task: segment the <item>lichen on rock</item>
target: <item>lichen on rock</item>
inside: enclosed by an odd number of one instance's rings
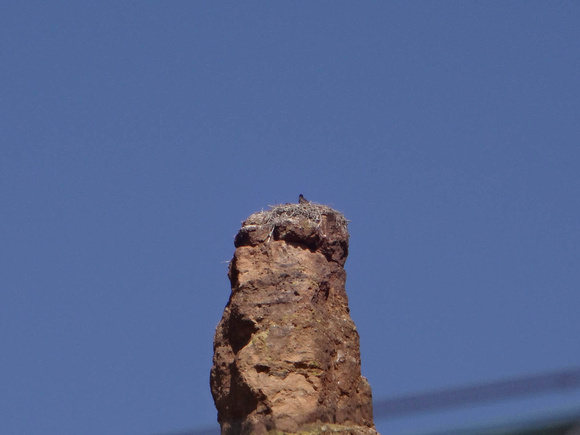
[[[343,267],[348,254],[348,240],[347,221],[341,213],[324,205],[309,203],[278,205],[252,215],[244,221],[235,239],[236,252],[229,266],[231,295],[215,334],[213,366],[211,372],[211,388],[223,434],[312,433],[375,434],[372,416],[372,399],[370,386],[360,372],[359,335],[350,316],[345,288],[346,273]],[[341,426],[352,428],[342,432],[306,432]]]

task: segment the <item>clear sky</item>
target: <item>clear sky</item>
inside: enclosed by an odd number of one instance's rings
[[[322,2],[88,2],[84,1],[4,2],[0,7],[0,434],[157,434],[215,425],[216,415],[209,389],[213,334],[229,295],[227,264],[234,252],[233,239],[244,217],[271,204],[297,201],[298,194],[341,210],[350,219],[351,251],[346,264],[351,313],[361,335],[362,367],[377,399],[580,366],[580,3],[572,1]],[[580,406],[580,394],[558,394],[375,423],[382,433],[398,433]]]

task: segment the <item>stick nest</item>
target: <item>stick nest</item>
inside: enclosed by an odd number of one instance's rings
[[[271,205],[269,210],[257,212],[248,217],[242,224],[243,226],[256,225],[269,225],[272,229],[286,221],[297,221],[301,218],[305,218],[312,222],[318,227],[322,221],[322,215],[334,215],[335,220],[337,225],[345,230],[347,229],[348,221],[341,212],[335,210],[328,206],[312,202],[305,204],[285,204]]]

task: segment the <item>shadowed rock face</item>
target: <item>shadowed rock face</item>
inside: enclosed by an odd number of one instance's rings
[[[211,372],[211,388],[223,434],[263,434],[273,431],[286,432],[309,431],[313,433],[376,434],[372,417],[371,388],[360,372],[359,336],[350,315],[345,287],[346,273],[343,267],[348,253],[348,234],[344,217],[339,212],[317,204],[286,204],[250,216],[243,224],[235,239],[236,251],[228,269],[232,288],[231,296],[215,334],[213,366]]]

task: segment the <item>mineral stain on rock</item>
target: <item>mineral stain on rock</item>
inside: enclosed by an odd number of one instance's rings
[[[313,203],[275,205],[269,210],[256,213],[247,218],[235,238],[236,251],[229,267],[231,294],[215,333],[213,362],[210,381],[222,434],[309,434],[377,434],[373,424],[371,387],[360,371],[359,335],[350,316],[345,288],[346,273],[344,267],[348,252],[347,221],[341,213],[329,207]]]

